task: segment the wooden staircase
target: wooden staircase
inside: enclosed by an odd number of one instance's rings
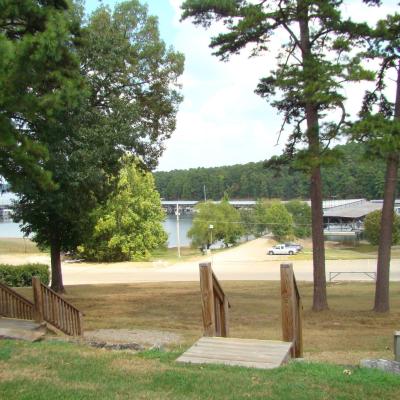
[[[13,289],[0,282],[0,322],[0,328],[6,325],[4,329],[8,329],[7,324],[13,324],[14,329],[19,329],[34,330],[35,324],[30,321],[34,321],[39,327],[46,326],[51,330],[55,330],[71,336],[79,336],[83,334],[82,321],[82,313],[75,307],[61,296],[42,283],[38,277],[32,277],[33,302],[27,299]],[[6,322],[5,318],[13,319],[14,322]]]
[[[302,304],[291,264],[281,264],[282,329],[283,333],[283,341],[247,339],[228,338],[229,331],[228,310],[230,305],[226,295],[212,270],[210,263],[202,263],[200,267],[200,286],[201,290],[204,337],[200,338],[196,343],[177,359],[178,362],[201,364],[219,364],[268,369],[278,367],[286,363],[292,358],[302,357],[303,348],[302,341]]]

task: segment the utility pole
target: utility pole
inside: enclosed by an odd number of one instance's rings
[[[207,186],[203,185],[204,200],[205,201],[207,201],[206,191],[206,187]]]
[[[176,218],[177,236],[177,249],[179,259],[181,257],[180,248],[180,234],[179,217],[179,205],[177,202],[176,206],[176,210],[175,215],[176,213]]]

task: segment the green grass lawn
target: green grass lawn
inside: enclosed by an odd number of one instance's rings
[[[400,395],[400,380],[398,376],[375,370],[357,368],[351,368],[351,375],[346,375],[343,366],[323,364],[293,363],[274,370],[259,370],[236,367],[212,366],[198,366],[176,363],[175,360],[180,353],[152,351],[136,354],[126,352],[108,351],[90,348],[70,343],[52,342],[34,343],[4,341],[0,342],[0,397],[7,400],[20,399],[40,400],[45,399],[143,399],[147,400],[158,399],[188,400],[193,399],[242,399],[311,400],[317,399],[354,400],[397,399]]]

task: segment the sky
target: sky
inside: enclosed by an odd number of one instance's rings
[[[267,55],[249,58],[249,53],[245,51],[232,57],[228,62],[222,62],[212,55],[212,51],[209,47],[210,37],[220,31],[218,26],[207,30],[195,26],[188,20],[180,22],[180,5],[183,0],[143,0],[149,6],[149,13],[158,17],[161,36],[166,43],[185,55],[185,70],[180,80],[184,99],[179,108],[176,131],[165,144],[166,149],[160,159],[157,170],[167,171],[171,170],[239,164],[264,160],[281,153],[285,145],[286,136],[278,136],[283,117],[263,99],[254,93],[260,78],[266,76],[275,63],[275,58]],[[371,23],[396,9],[398,0],[384,0],[381,8],[369,8],[355,0],[345,1],[343,13],[359,21],[367,21]],[[353,115],[359,110],[363,93],[369,84],[347,86],[345,93],[349,99],[346,103],[346,111]],[[86,0],[86,10],[88,14],[101,4],[114,5],[118,0]],[[272,46],[277,50],[280,42],[278,34],[274,39]]]

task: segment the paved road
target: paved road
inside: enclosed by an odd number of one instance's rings
[[[279,264],[286,261],[284,256],[267,256],[265,250],[268,244],[266,239],[261,238],[222,252],[217,253],[210,257],[202,257],[190,262],[182,262],[171,264],[165,262],[141,263],[128,262],[107,264],[69,263],[64,262],[62,266],[65,285],[83,284],[131,283],[142,282],[198,281],[199,277],[198,267],[199,261],[209,261],[213,262],[213,268],[219,279],[224,280],[280,280]],[[327,260],[326,265],[327,279],[332,271],[372,272],[376,271],[376,259],[341,260]],[[312,262],[308,260],[293,260],[293,265],[297,280],[306,281],[312,281]],[[393,259],[391,265],[391,281],[400,281],[400,259]],[[361,274],[344,274],[339,276],[340,279],[372,281],[367,275]],[[29,257],[25,256],[24,262],[49,262],[48,256],[41,255]],[[22,263],[22,259],[3,259],[0,255],[0,262]]]
[[[145,268],[139,268],[132,266],[118,265],[96,266],[73,264],[63,264],[64,283],[68,285],[81,284],[120,283],[178,281],[199,281],[198,262],[191,263],[183,263],[167,266],[156,266]],[[242,262],[232,261],[218,262],[214,261],[213,269],[220,280],[280,280],[279,261],[249,262]],[[327,279],[330,271],[354,271],[374,271],[376,267],[376,260],[334,260],[326,262]],[[293,263],[296,277],[298,281],[312,281],[312,263],[308,261],[297,261]],[[391,281],[400,281],[400,260],[393,260],[391,267]],[[338,278],[346,280],[372,280],[364,274],[342,274]]]

